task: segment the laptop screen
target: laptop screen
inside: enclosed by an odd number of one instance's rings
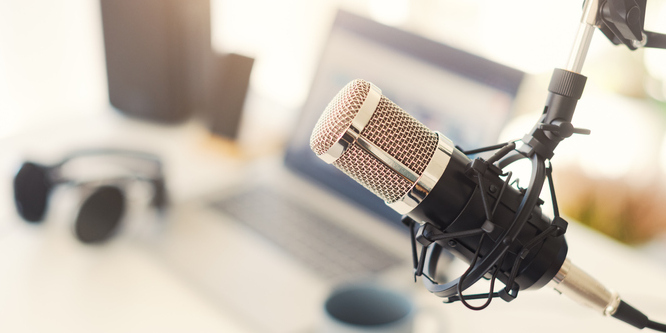
[[[285,163],[289,168],[307,176],[321,185],[366,208],[400,226],[400,215],[385,205],[383,201],[337,169],[321,161],[309,148],[309,138],[315,124],[328,104],[341,88],[354,79],[360,78],[373,83],[382,89],[382,93],[432,130],[441,132],[459,146],[468,149],[495,144],[501,130],[510,118],[512,105],[524,75],[522,72],[422,37],[343,11],[339,11],[325,46],[297,127],[287,149]]]

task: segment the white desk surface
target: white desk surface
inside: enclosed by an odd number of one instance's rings
[[[63,147],[70,149],[100,145],[127,146],[159,152],[165,161],[169,186],[175,202],[220,185],[214,181],[216,174],[231,172],[243,167],[243,161],[227,154],[234,149],[214,143],[202,129],[192,124],[175,127],[163,127],[137,122],[110,113],[90,119],[65,120],[46,129],[40,128],[0,140],[0,213],[0,332],[247,332],[246,328],[229,314],[209,303],[197,288],[188,284],[147,251],[131,232],[122,233],[103,246],[88,246],[77,243],[67,226],[72,214],[64,204],[50,213],[48,223],[36,226],[20,222],[12,205],[11,178],[17,165],[26,156],[46,162],[54,161],[63,155]],[[514,302],[508,304],[497,300],[485,311],[475,312],[465,309],[459,304],[445,306],[424,290],[419,295],[419,302],[436,310],[447,322],[447,332],[478,332],[486,330],[505,332],[544,332],[577,331],[635,332],[634,328],[594,313],[549,290],[522,292]],[[619,291],[627,301],[648,314],[652,319],[666,321],[666,293],[663,288],[666,277],[666,267],[651,260],[635,250],[619,244],[579,225],[572,224],[567,234],[570,247],[569,258],[610,287]]]

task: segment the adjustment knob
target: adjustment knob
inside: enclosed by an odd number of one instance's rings
[[[563,122],[555,121],[550,124],[540,124],[539,128],[545,131],[551,132],[559,137],[563,138],[567,138],[575,134],[579,134],[588,135],[592,132],[588,129],[580,128],[576,128],[569,122]]]

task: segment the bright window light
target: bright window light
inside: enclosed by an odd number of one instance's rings
[[[409,19],[410,9],[410,0],[369,0],[368,4],[371,17],[378,21],[388,25],[400,25],[405,23]]]

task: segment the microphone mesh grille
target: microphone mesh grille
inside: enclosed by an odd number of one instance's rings
[[[363,137],[420,176],[431,159],[438,142],[438,136],[383,95],[377,108],[361,133]],[[354,143],[332,164],[389,204],[403,197],[413,186],[412,182],[374,157]],[[370,84],[362,80],[355,80],[342,89],[328,106],[314,129],[311,139],[311,148],[318,155],[323,154],[339,140],[358,112],[370,89]]]
[[[403,197],[412,187],[413,183],[403,177],[398,173],[391,169],[364,150],[355,145],[352,146],[337,160],[332,164],[335,166],[367,189],[386,202],[391,203]]]
[[[359,111],[370,89],[370,83],[363,80],[358,79],[351,82],[344,87],[328,105],[316,125],[311,136],[310,143],[311,148],[318,156],[324,153],[337,142],[350,125],[352,121]]]
[[[438,142],[437,134],[430,130],[383,95],[377,108],[361,134],[365,138],[419,175],[423,173],[435,150]],[[403,197],[412,187],[413,183],[354,144],[350,149],[332,164],[388,203],[392,203]]]
[[[361,135],[398,160],[410,169],[420,175],[422,174],[435,150],[438,142],[438,138],[437,134],[426,127],[383,95],[379,104],[372,117]]]

